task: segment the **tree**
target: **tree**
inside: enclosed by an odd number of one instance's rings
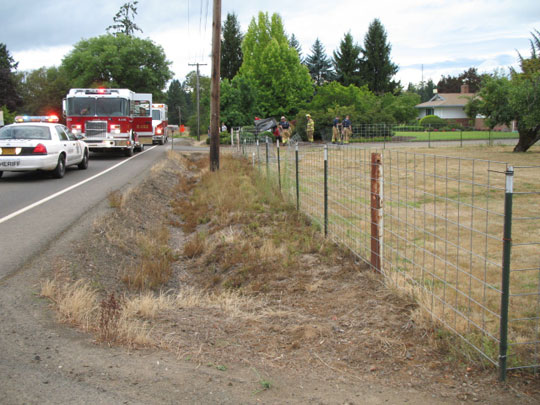
[[[230,80],[224,80],[221,82],[220,99],[220,116],[222,121],[229,127],[234,126],[252,125],[254,116],[256,116],[258,108],[256,104],[257,96],[256,84],[245,77],[239,75]]]
[[[100,86],[122,88],[128,88],[134,92],[152,93],[156,99],[162,96],[162,92],[168,80],[172,79],[172,73],[169,68],[171,62],[167,60],[164,52],[161,46],[157,45],[148,39],[142,39],[122,34],[112,35],[108,34],[78,42],[73,49],[62,61],[62,67],[65,71],[67,77],[74,87],[95,87]]]
[[[479,93],[480,101],[479,111],[486,117],[486,124],[492,128],[498,124],[510,125],[512,120],[516,121],[519,134],[519,140],[513,152],[525,152],[540,139],[540,71],[529,76],[522,74],[514,74],[510,77],[498,74],[485,80]]]
[[[486,123],[492,128],[498,124],[510,125],[512,119],[516,121],[519,134],[518,144],[514,147],[514,152],[525,152],[540,139],[540,61],[538,57],[540,50],[540,32],[535,29],[535,33],[531,33],[533,37],[531,41],[531,58],[524,58],[519,54],[522,72],[520,73],[513,69],[510,70],[510,76],[506,76],[499,73],[485,77],[479,95],[480,100],[475,106],[486,118]]]
[[[331,62],[327,56],[324,47],[317,37],[317,39],[311,49],[311,54],[306,58],[305,63],[309,70],[311,76],[317,86],[320,86],[326,82],[330,81],[334,78]]]
[[[0,43],[0,107],[5,105],[10,111],[14,111],[21,105],[22,101],[17,88],[14,74],[18,66],[18,62],[15,62],[4,43]]]
[[[207,134],[210,123],[210,104],[211,82],[210,77],[200,75],[199,78],[200,100],[200,107],[199,111],[200,117],[200,134]],[[193,71],[187,74],[183,88],[188,91],[191,97],[191,103],[193,106],[192,112],[188,119],[187,124],[190,127],[192,134],[196,135],[197,121],[197,112],[196,108],[197,102],[196,88],[197,76],[196,72]]]
[[[297,51],[299,59],[300,59],[301,63],[304,63],[304,61],[302,57],[302,50],[299,42],[293,33],[290,38],[289,41],[289,46]]]
[[[434,95],[434,91],[436,88],[435,84],[431,78],[426,82],[421,82],[417,85],[412,84],[414,83],[409,83],[407,90],[407,92],[417,93],[420,97],[420,102],[422,103],[427,101],[431,99]]]
[[[138,1],[131,1],[124,4],[113,18],[114,23],[106,29],[109,34],[110,30],[116,30],[112,33],[117,34],[123,34],[129,36],[133,36],[134,32],[137,31],[143,32],[134,22],[135,15],[137,15],[137,7]]]
[[[270,116],[291,115],[297,112],[300,105],[308,100],[312,93],[311,79],[307,68],[301,64],[296,50],[290,47],[288,40],[285,34],[281,18],[278,14],[273,14],[270,20],[268,13],[260,12],[256,21],[253,17],[243,42],[242,49],[244,58],[239,74],[254,83],[257,93],[257,102],[260,116]]]
[[[188,119],[193,113],[193,105],[191,99],[191,95],[187,90],[186,92],[185,84],[181,84],[179,80],[173,79],[170,84],[167,93],[167,103],[169,111],[169,122],[172,124],[186,124]],[[179,118],[179,108],[181,113],[181,121]]]
[[[223,38],[221,42],[221,78],[231,79],[236,75],[242,64],[242,59],[243,59],[241,46],[243,38],[237,18],[236,14],[228,14],[224,23],[222,32]]]
[[[461,93],[461,86],[466,83],[469,87],[469,93],[477,93],[480,89],[483,79],[483,75],[478,75],[477,68],[470,68],[457,76],[442,76],[441,80],[437,83],[437,89],[439,93]]]
[[[377,94],[383,94],[387,92],[393,92],[400,87],[399,83],[392,80],[398,70],[398,66],[392,62],[390,57],[391,47],[390,43],[387,43],[387,35],[385,29],[380,20],[376,19],[370,25],[364,39],[363,58],[360,67],[361,75],[363,82],[367,84],[370,90]]]
[[[348,32],[340,43],[338,50],[333,52],[333,63],[337,81],[345,86],[352,84],[359,86],[361,85],[360,68],[361,61],[360,56],[361,48],[356,44],[354,44],[352,35]]]
[[[23,102],[21,108],[25,114],[34,115],[48,115],[52,114],[61,115],[62,99],[65,97],[71,86],[62,69],[53,66],[48,68],[44,67],[20,74],[21,78],[21,93]]]

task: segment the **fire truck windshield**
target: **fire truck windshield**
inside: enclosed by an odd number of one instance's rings
[[[159,120],[161,119],[160,115],[160,111],[158,110],[152,110],[152,119],[155,120]]]
[[[71,116],[129,116],[129,104],[126,99],[118,98],[104,98],[82,97],[76,97],[67,99],[67,114]]]

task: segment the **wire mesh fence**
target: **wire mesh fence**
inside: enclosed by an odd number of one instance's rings
[[[434,146],[441,142],[455,142],[462,146],[471,140],[489,145],[500,143],[504,143],[518,139],[518,133],[507,130],[480,130],[460,125],[440,124],[416,125],[381,124],[366,124],[352,125],[350,134],[345,134],[341,127],[336,133],[330,125],[316,125],[315,138],[327,142],[334,142],[338,144],[349,143],[374,143],[379,144],[381,148],[386,148],[387,144],[418,142],[426,143],[429,147]],[[275,139],[270,131],[258,133],[254,127],[241,127],[237,133],[239,139],[245,139],[248,143],[257,139],[264,140],[266,136]],[[298,128],[293,133],[295,141],[307,141],[307,137],[302,129]]]
[[[276,187],[335,241],[347,247],[370,266],[381,272],[390,283],[411,293],[435,322],[451,330],[479,352],[487,361],[501,368],[501,379],[505,378],[507,369],[527,368],[536,371],[540,364],[540,216],[538,212],[538,198],[540,187],[540,166],[513,167],[504,162],[416,153],[397,149],[372,149],[335,145],[298,144],[277,148],[274,143],[261,142],[254,138],[243,139],[233,150],[249,158],[260,172],[276,183]],[[379,189],[374,193],[374,163],[377,167]],[[374,207],[374,196],[380,201],[381,208]],[[372,162],[373,156],[379,156],[378,164]]]

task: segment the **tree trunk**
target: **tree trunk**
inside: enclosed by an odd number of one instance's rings
[[[519,129],[519,140],[513,151],[516,152],[525,152],[540,139],[540,127],[536,127],[532,129]]]

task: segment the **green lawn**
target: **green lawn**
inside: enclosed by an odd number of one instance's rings
[[[478,140],[501,139],[519,138],[519,134],[516,132],[480,131],[433,131],[431,132],[395,132],[394,137],[402,137],[411,138],[411,140],[420,141],[428,141],[430,140],[435,141],[442,140],[446,141],[453,140]]]

